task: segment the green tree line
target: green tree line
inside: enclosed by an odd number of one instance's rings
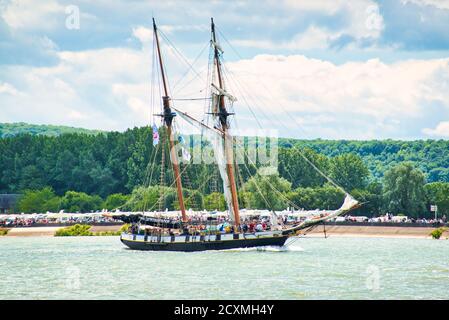
[[[87,129],[70,127],[66,126],[46,125],[41,125],[29,124],[21,122],[17,123],[0,123],[0,138],[11,137],[21,134],[26,133],[33,135],[58,136],[65,133],[78,133],[97,134],[103,132],[98,130],[91,130]]]
[[[306,209],[334,209],[341,204],[344,194],[316,171],[303,159],[302,154],[333,180],[365,204],[355,213],[371,216],[384,212],[399,213],[415,216],[430,216],[429,204],[438,204],[440,213],[447,214],[449,205],[449,142],[441,140],[415,141],[339,141],[279,139],[278,171],[267,174],[263,168],[241,163],[237,168],[240,206],[250,208],[265,208],[277,210],[295,206]],[[74,212],[117,208],[139,210],[158,207],[159,199],[163,198],[163,206],[172,209],[178,206],[175,192],[172,187],[173,175],[170,167],[168,150],[164,150],[165,168],[161,164],[162,152],[158,146],[153,146],[151,128],[144,127],[130,129],[124,132],[106,132],[101,134],[69,133],[53,136],[22,134],[0,139],[0,193],[23,193],[19,209],[24,212],[39,212],[63,210]],[[194,165],[182,166],[186,201],[189,207],[196,209],[222,210],[225,206],[220,180],[215,165]],[[165,187],[160,187],[161,171],[165,172],[163,183]]]

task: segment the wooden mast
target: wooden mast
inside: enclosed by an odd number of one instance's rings
[[[187,223],[187,219],[184,202],[182,189],[182,185],[177,156],[174,143],[174,137],[172,131],[172,123],[175,113],[171,111],[170,104],[170,98],[168,92],[165,75],[160,48],[158,34],[154,17],[153,19],[153,27],[157,48],[162,80],[163,80],[164,96],[162,97],[163,101],[163,112],[162,116],[167,129],[167,134],[169,138],[170,148],[170,152],[175,178],[178,199],[182,216],[182,221]]]
[[[224,95],[220,91],[219,98],[219,108],[218,115],[223,135],[225,149],[226,159],[226,167],[228,175],[232,200],[232,206],[234,217],[234,223],[237,228],[240,224],[240,220],[238,199],[235,180],[234,174],[233,161],[234,163],[233,154],[233,149],[232,136],[229,135],[228,131],[229,127],[228,125],[227,118],[230,114],[227,112],[225,104]],[[221,72],[221,67],[219,57],[219,53],[218,46],[216,38],[215,29],[213,18],[211,18],[211,24],[212,38],[214,49],[214,58],[217,69],[217,72],[219,84],[219,88],[224,91],[224,87]]]

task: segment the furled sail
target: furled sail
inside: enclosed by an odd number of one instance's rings
[[[228,174],[226,168],[226,158],[223,133],[216,129],[208,126],[192,117],[186,113],[172,107],[177,112],[180,117],[195,127],[201,130],[206,139],[210,142],[214,151],[214,155],[223,183],[224,196],[230,213],[231,220],[234,221],[234,209],[232,203],[232,199],[229,179]]]
[[[223,183],[224,196],[228,207],[230,212],[230,216],[233,223],[235,221],[234,212],[235,212],[232,203],[231,188],[228,174],[226,166],[226,156],[225,152],[224,139],[221,134],[211,134],[211,131],[207,130],[204,130],[205,137],[209,140],[212,145],[214,152],[214,156],[216,160]]]

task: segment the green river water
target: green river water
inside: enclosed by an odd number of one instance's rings
[[[125,248],[117,237],[80,237],[70,238],[33,237],[25,238],[1,237],[0,242],[0,299],[449,299],[449,240],[358,238],[302,238],[286,248],[279,249],[273,248],[189,253],[134,251]]]

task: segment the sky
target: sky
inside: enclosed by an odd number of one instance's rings
[[[204,98],[209,83],[207,78],[211,16],[216,23],[226,71],[226,89],[238,99],[234,104],[236,131],[275,130],[279,136],[306,139],[449,139],[449,0],[358,0],[354,1],[316,0],[198,1],[194,0],[166,1],[110,0],[85,1],[27,0],[0,0],[0,122],[21,122],[63,125],[96,129],[121,131],[136,126],[150,125],[154,120],[153,114],[160,109],[160,102],[152,93],[160,91],[153,59],[153,38],[151,17],[155,17],[161,36],[161,46],[170,86],[170,94],[173,99]],[[203,116],[205,102],[200,100],[187,101],[173,100],[177,107],[199,118]]]

